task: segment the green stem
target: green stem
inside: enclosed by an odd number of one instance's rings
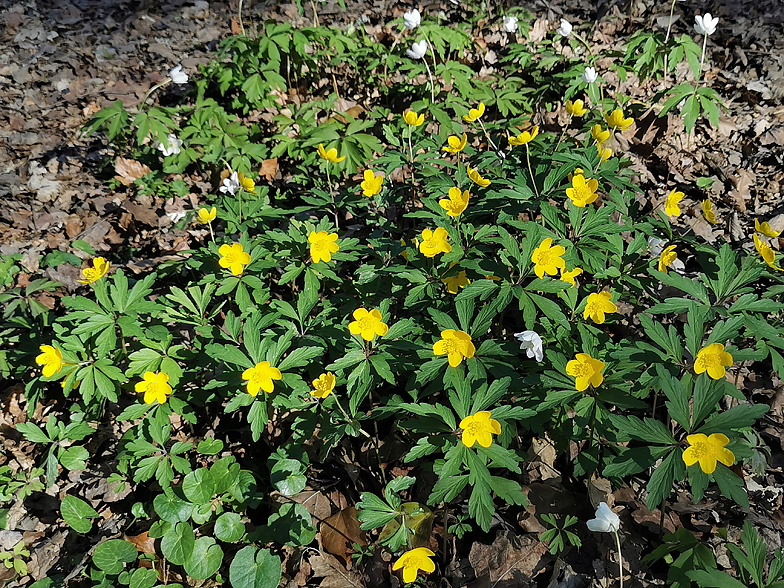
[[[623,588],[623,564],[620,539],[618,531],[616,529],[615,534],[617,544],[619,559],[619,574],[620,588]]]
[[[409,125],[409,138],[408,136],[410,158],[412,189],[414,186],[414,181],[415,183],[414,176],[415,175],[414,168],[414,156],[413,152],[412,141],[413,127]]]
[[[668,59],[668,55],[666,51],[667,42],[668,42],[671,31],[673,21],[674,7],[677,0],[672,0],[671,4],[669,17],[668,26],[664,42],[665,51],[664,58],[663,83],[666,84]]]
[[[154,86],[148,91],[139,107],[140,111],[143,109],[146,104],[146,102],[154,91],[166,85],[173,80],[168,76],[165,80]]]
[[[241,35],[245,37],[245,31],[243,23],[242,16],[243,0],[239,0],[238,7],[238,23],[241,31]]]
[[[526,154],[527,164],[529,172],[537,199],[540,197],[531,165],[530,160],[529,144],[527,143],[525,144],[526,150]]]

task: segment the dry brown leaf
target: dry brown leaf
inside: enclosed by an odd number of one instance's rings
[[[312,556],[307,559],[312,569],[314,578],[324,578],[319,585],[320,588],[362,588],[364,585],[360,575],[348,571],[340,562],[337,558],[328,553],[321,551],[318,556]]]
[[[136,180],[142,178],[152,170],[146,165],[134,160],[121,157],[118,157],[115,163],[115,178],[123,184],[123,185],[128,186]]]
[[[267,159],[263,161],[259,171],[259,175],[265,179],[270,181],[274,180],[276,175],[278,172],[278,158],[273,158],[271,159]]]
[[[155,554],[155,540],[149,537],[148,532],[145,532],[138,535],[132,536],[124,536],[125,540],[135,545],[137,549],[140,553]]]
[[[474,543],[469,554],[469,561],[474,569],[477,580],[471,583],[472,588],[510,588],[527,585],[529,580],[546,568],[545,556],[548,552],[547,547],[536,538],[529,535],[518,537],[507,531],[500,531],[492,545]]]
[[[357,517],[357,511],[355,507],[351,506],[327,518],[320,526],[323,548],[328,552],[341,558],[344,562],[348,563],[349,553],[353,553],[352,544],[357,543],[361,545],[367,545],[365,534],[361,529]]]

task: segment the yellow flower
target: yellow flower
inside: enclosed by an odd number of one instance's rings
[[[466,133],[463,133],[462,137],[452,136],[448,137],[448,146],[444,147],[443,146],[443,150],[451,153],[458,153],[464,149],[467,143],[467,137]]]
[[[603,324],[605,321],[605,313],[613,313],[617,311],[617,306],[611,300],[612,296],[610,292],[603,291],[598,293],[592,293],[588,296],[584,312],[584,318],[586,321],[589,317],[597,324]]]
[[[587,389],[590,384],[597,388],[603,381],[603,376],[601,372],[605,366],[604,362],[592,358],[589,354],[583,353],[578,353],[575,359],[568,362],[566,368],[567,374],[576,378],[576,390],[581,392]]]
[[[318,399],[325,399],[334,389],[336,383],[336,379],[333,373],[329,372],[322,374],[316,379],[311,382],[314,390],[309,391],[311,395]]]
[[[430,549],[422,547],[418,547],[403,554],[393,565],[393,572],[403,567],[403,577],[404,583],[411,583],[415,581],[417,577],[418,571],[422,570],[427,573],[432,573],[435,569],[435,563],[429,558],[436,555]]]
[[[591,134],[595,141],[601,144],[609,140],[611,134],[609,129],[603,131],[600,124],[595,124],[591,130]]]
[[[418,115],[412,110],[407,112],[403,115],[406,123],[411,126],[417,127],[421,126],[424,122],[425,116],[424,114]]]
[[[481,101],[476,109],[470,109],[468,115],[463,115],[463,120],[466,122],[474,122],[480,118],[484,114],[485,110],[485,106]]]
[[[584,106],[584,100],[578,99],[573,102],[570,100],[565,101],[565,108],[567,112],[570,116],[577,117],[581,117],[588,111]]]
[[[471,168],[467,165],[466,167],[468,176],[473,182],[482,187],[486,187],[492,184],[490,180],[482,177],[477,170]]]
[[[730,441],[728,437],[720,433],[711,434],[709,437],[704,434],[699,433],[686,436],[689,447],[682,453],[682,458],[686,466],[691,466],[698,462],[703,472],[709,474],[714,473],[718,461],[728,467],[734,464],[735,460],[734,454],[725,447]]]
[[[242,173],[238,173],[238,180],[240,185],[246,192],[255,193],[255,182],[251,179],[247,177]],[[334,154],[337,154],[336,149]]]
[[[676,191],[674,188],[667,197],[665,207],[665,214],[670,217],[676,217],[681,215],[681,211],[678,205],[685,196],[683,192]]]
[[[168,384],[169,376],[163,372],[152,372],[148,371],[143,374],[143,381],[135,384],[135,391],[138,393],[144,392],[144,402],[147,404],[152,404],[156,401],[160,404],[165,404],[167,400],[167,395],[172,394],[172,387]]]
[[[561,268],[565,268],[565,262],[561,257],[566,251],[564,247],[559,245],[552,246],[552,238],[545,238],[542,242],[533,252],[531,260],[535,265],[535,272],[538,278],[543,278],[545,273],[549,275],[556,275]]]
[[[676,245],[670,245],[663,250],[660,255],[658,263],[658,271],[668,273],[668,268],[673,262],[677,260]]]
[[[422,240],[419,245],[420,252],[427,257],[433,257],[440,253],[447,253],[451,251],[451,246],[447,240],[448,232],[442,227],[437,227],[434,232],[429,229],[424,229],[421,236]]]
[[[572,180],[572,187],[566,189],[566,194],[576,207],[584,207],[588,204],[593,203],[597,198],[596,190],[598,189],[598,180],[594,178],[587,180],[583,174],[574,174]]]
[[[200,222],[203,224],[209,224],[216,219],[217,213],[216,207],[212,207],[211,209],[205,208],[199,209],[197,214]]]
[[[337,232],[328,234],[326,231],[320,231],[318,232],[311,232],[307,238],[310,244],[310,253],[314,263],[322,261],[327,262],[331,261],[331,254],[339,251],[339,245],[335,242],[338,238]]]
[[[337,163],[343,161],[346,156],[338,157],[338,153],[336,148],[332,148],[327,151],[324,147],[323,144],[319,144],[317,150],[318,154],[321,158],[330,162]]]
[[[384,335],[388,332],[388,327],[382,320],[382,315],[378,309],[373,309],[369,311],[364,308],[358,308],[353,313],[354,322],[349,323],[349,330],[352,335],[360,335],[364,340],[369,341],[373,340],[376,334],[380,337]]]
[[[225,244],[220,247],[218,251],[221,256],[218,264],[223,268],[229,268],[234,276],[242,274],[245,265],[247,265],[251,262],[251,258],[249,254],[243,250],[243,246],[239,243],[234,243],[231,245]]]
[[[724,378],[726,371],[725,367],[730,367],[733,363],[733,359],[730,353],[725,351],[724,345],[720,343],[714,343],[701,349],[698,353],[694,367],[696,373],[700,374],[707,371],[708,374],[712,379],[717,380]]]
[[[779,271],[784,271],[779,267],[775,265],[775,253],[769,244],[760,240],[756,233],[753,236],[755,247],[762,258],[770,267]]]
[[[600,160],[600,163],[608,160],[613,154],[612,150],[608,147],[601,146],[597,146],[597,149]]]
[[[363,172],[364,180],[360,185],[363,190],[363,195],[367,197],[375,196],[381,192],[384,179],[384,176],[380,174],[376,175],[373,171],[368,169]]]
[[[755,219],[755,230],[760,233],[767,237],[771,238],[775,238],[779,236],[783,232],[779,231],[773,230],[768,222],[760,223],[758,219]]]
[[[605,120],[610,128],[613,128],[622,131],[624,131],[630,128],[634,122],[634,118],[624,118],[624,114],[622,109],[617,109],[610,113],[605,112]]]
[[[441,332],[442,339],[433,344],[433,351],[435,355],[442,355],[447,354],[450,367],[456,367],[462,362],[463,358],[473,358],[475,351],[475,347],[469,335],[463,331],[448,329]]]
[[[533,140],[538,134],[539,129],[538,125],[534,125],[530,131],[525,131],[515,137],[514,136],[509,138],[509,144],[515,146],[525,145]]]
[[[448,193],[448,199],[443,199],[439,200],[439,204],[443,209],[447,211],[448,216],[452,217],[456,217],[466,210],[470,195],[468,190],[461,192],[459,188],[453,186]]]
[[[702,201],[702,208],[705,218],[709,223],[714,224],[716,223],[716,216],[713,207],[712,203],[709,199],[705,199],[707,200]]]
[[[88,284],[94,283],[104,276],[108,271],[110,267],[110,263],[106,261],[103,257],[97,257],[92,260],[93,264],[92,268],[89,267],[82,270],[85,280],[77,280],[79,283]]]
[[[248,381],[247,388],[247,392],[252,396],[256,397],[260,389],[270,394],[274,388],[273,380],[282,380],[282,375],[279,369],[271,366],[270,362],[264,361],[256,364],[253,368],[249,368],[244,371],[241,378]]]
[[[565,282],[571,284],[571,288],[575,288],[576,286],[575,278],[584,272],[581,268],[577,267],[573,270],[567,272],[564,265],[560,270],[561,275],[560,280]]]
[[[409,259],[409,254],[407,250],[403,250],[400,255],[404,257],[407,263]],[[400,242],[403,247],[407,247],[406,240],[402,238],[401,237]]]
[[[448,288],[448,292],[451,294],[457,294],[460,288],[463,288],[472,282],[467,277],[466,273],[464,270],[456,274],[443,279],[442,282],[446,284]],[[450,264],[450,269],[457,264],[454,262]]]
[[[466,447],[471,448],[476,443],[485,448],[489,447],[492,443],[492,434],[501,434],[501,427],[499,422],[491,417],[491,411],[480,411],[475,414],[462,419],[459,426],[463,431],[461,439],[463,443]]]
[[[44,366],[42,372],[45,377],[50,377],[52,376],[61,370],[64,364],[62,354],[60,350],[50,345],[42,345],[39,348],[42,353],[36,357],[36,363]]]

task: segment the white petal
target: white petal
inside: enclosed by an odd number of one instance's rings
[[[590,531],[599,532],[608,532],[609,530],[605,522],[601,520],[597,519],[592,519],[587,521],[586,525]]]

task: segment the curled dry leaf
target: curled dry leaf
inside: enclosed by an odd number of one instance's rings
[[[152,170],[146,165],[134,160],[121,157],[118,157],[115,163],[115,179],[121,182],[124,186],[128,186],[136,180],[142,178]]]

